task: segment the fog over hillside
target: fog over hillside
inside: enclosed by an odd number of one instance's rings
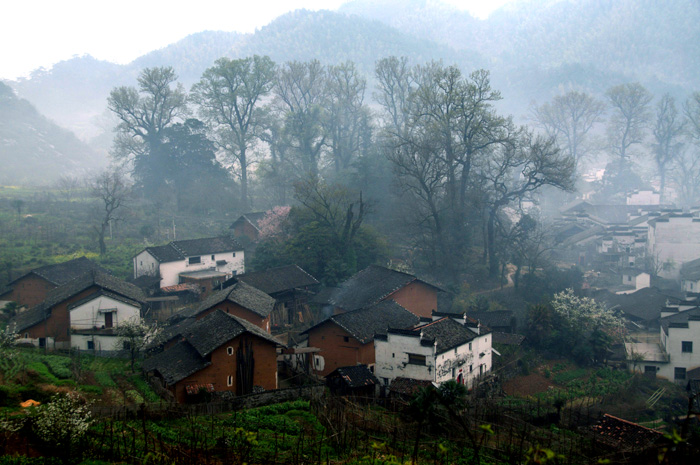
[[[392,55],[407,56],[414,64],[441,59],[445,65],[457,64],[466,74],[481,67],[490,70],[493,87],[501,92],[504,98],[498,105],[502,112],[511,114],[523,122],[533,103],[542,103],[563,90],[582,89],[600,97],[608,87],[626,82],[638,81],[656,95],[668,92],[681,101],[692,91],[700,70],[700,4],[692,0],[661,2],[650,0],[600,0],[516,1],[496,11],[486,20],[477,19],[450,6],[427,0],[355,0],[345,4],[336,12],[299,10],[281,16],[252,34],[221,31],[205,31],[191,35],[162,49],[151,52],[126,65],[117,65],[85,56],[61,62],[49,69],[37,69],[30,78],[7,82],[21,98],[27,99],[42,113],[87,141],[91,140],[102,154],[109,148],[110,134],[104,134],[104,116],[108,92],[118,85],[133,85],[140,70],[147,67],[172,66],[187,90],[218,57],[240,58],[256,54],[269,56],[279,64],[287,61],[319,59],[324,65],[353,61],[373,86],[374,63],[381,58]]]

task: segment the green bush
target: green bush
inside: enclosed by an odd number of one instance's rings
[[[61,379],[68,379],[72,377],[71,364],[71,358],[66,357],[51,355],[49,356],[45,356],[43,360],[44,364],[46,364],[52,374]]]
[[[99,371],[94,373],[95,378],[99,384],[104,387],[117,387],[116,383],[111,377],[110,373],[103,371]]]

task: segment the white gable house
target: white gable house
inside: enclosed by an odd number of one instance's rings
[[[226,236],[218,237],[178,241],[174,241],[164,246],[148,247],[133,258],[134,278],[142,276],[160,276],[160,288],[180,284],[182,274],[208,270],[224,273],[226,278],[245,272],[243,247],[234,239]]]
[[[471,388],[480,377],[492,370],[492,335],[490,331],[480,331],[479,326],[469,327],[470,323],[447,317],[443,317],[408,330],[389,329],[386,335],[376,335],[374,340],[375,350],[375,375],[386,387],[397,378],[405,378],[428,381],[439,384],[449,380],[454,380]]]
[[[71,336],[71,347],[81,349],[101,351],[114,351],[124,349],[119,344],[116,332],[119,325],[129,322],[139,322],[141,317],[141,303],[107,292],[98,292],[68,306],[70,318]]]

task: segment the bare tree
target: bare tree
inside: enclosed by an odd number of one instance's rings
[[[140,162],[142,168],[133,174],[138,178],[146,177],[152,172],[157,173],[158,169],[150,170],[146,168],[152,165],[161,143],[161,135],[163,130],[187,114],[186,95],[181,84],[175,84],[177,77],[172,67],[145,68],[138,77],[138,88],[122,86],[112,90],[108,99],[108,107],[119,119],[112,154],[114,158],[123,162]],[[154,188],[159,187],[151,183]]]
[[[675,105],[675,99],[666,93],[659,102],[656,108],[656,122],[653,130],[654,140],[652,144],[653,156],[659,172],[660,180],[660,190],[663,201],[666,182],[666,177],[669,166],[678,155],[682,145],[681,139],[684,129],[685,123],[680,117]]]
[[[640,83],[628,83],[612,87],[606,92],[612,111],[608,124],[608,136],[611,149],[621,163],[626,164],[629,160],[630,155],[629,150],[634,144],[641,144],[644,140],[650,114],[648,106],[652,99],[651,95]]]
[[[56,181],[56,186],[58,191],[66,202],[71,202],[75,198],[77,194],[83,186],[81,179],[77,176],[69,175],[63,175]]]
[[[322,151],[326,140],[326,135],[323,124],[327,73],[325,68],[317,59],[309,62],[289,62],[282,66],[278,71],[274,88],[275,97],[274,110],[277,115],[284,123],[284,132],[290,146],[289,157],[297,159],[288,166],[294,170],[297,178],[302,178],[308,175],[315,178],[318,174]]]
[[[555,137],[559,143],[566,147],[568,154],[574,158],[578,167],[582,159],[589,155],[593,148],[588,139],[588,134],[595,124],[602,122],[602,116],[605,111],[605,104],[584,92],[570,91],[565,94],[554,97],[551,103],[546,103],[533,109],[533,116],[538,125],[544,129],[548,136]]]
[[[256,56],[234,60],[223,57],[216,61],[214,66],[205,71],[199,83],[195,84],[192,89],[192,98],[199,106],[199,113],[214,129],[217,144],[233,157],[239,166],[241,185],[241,205],[249,205],[248,190],[248,168],[251,163],[249,150],[262,131],[263,112],[259,102],[272,90],[275,74],[275,65],[269,57]]]
[[[482,174],[486,183],[488,203],[487,234],[487,248],[490,274],[493,278],[498,275],[498,259],[496,247],[496,230],[498,215],[503,208],[513,203],[521,203],[543,186],[548,185],[565,190],[573,190],[574,161],[572,157],[561,153],[554,139],[523,133],[517,145],[513,147],[505,146],[493,154],[485,163]]]
[[[686,101],[684,105],[684,112],[686,117],[689,137],[697,143],[700,144],[700,92],[694,92]]]
[[[335,66],[331,66],[328,70],[326,98],[329,100],[326,106],[327,114],[324,120],[327,135],[327,142],[336,173],[349,168],[353,160],[357,158],[363,147],[363,138],[367,137],[370,129],[370,113],[368,108],[364,103],[364,97],[366,86],[366,80],[358,71],[352,62],[348,62]]]
[[[93,196],[97,198],[101,204],[101,213],[99,216],[99,224],[94,226],[94,230],[98,236],[100,255],[106,254],[106,246],[105,237],[107,232],[112,224],[121,219],[120,213],[129,197],[131,189],[125,178],[119,171],[114,170],[112,171],[106,171],[96,176],[90,183],[90,190]]]

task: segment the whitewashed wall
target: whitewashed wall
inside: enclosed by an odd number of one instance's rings
[[[665,351],[670,357],[670,362],[661,366],[658,372],[658,376],[666,378],[672,382],[674,379],[674,371],[675,367],[682,367],[690,370],[700,366],[700,322],[696,321],[689,321],[689,328],[669,328],[669,333],[667,337],[661,327],[661,338]],[[691,353],[682,353],[682,341],[691,341],[693,345]]]
[[[700,258],[700,223],[697,218],[685,217],[675,217],[666,222],[656,222],[649,226],[649,232],[647,244],[649,256],[658,259],[660,263],[672,262],[672,269],[661,270],[660,275],[665,278],[674,279],[678,278],[681,265],[686,262]]]
[[[160,263],[145,250],[134,258],[135,277],[143,275],[155,275],[158,270],[161,277],[160,287],[165,287],[179,284],[179,277],[180,273],[212,269],[213,268],[220,272],[226,273],[229,277],[235,274],[242,274],[245,272],[244,259],[244,250],[214,254],[212,260],[212,254],[201,255],[201,262],[197,264],[189,264],[189,257],[184,260],[170,262]],[[226,264],[219,265],[215,262],[226,260]]]
[[[105,310],[113,310],[113,327],[116,328],[121,323],[131,320],[140,320],[140,309],[131,305],[104,295],[102,295],[70,310],[70,325],[72,329],[82,330],[95,328],[100,329],[105,325]]]

